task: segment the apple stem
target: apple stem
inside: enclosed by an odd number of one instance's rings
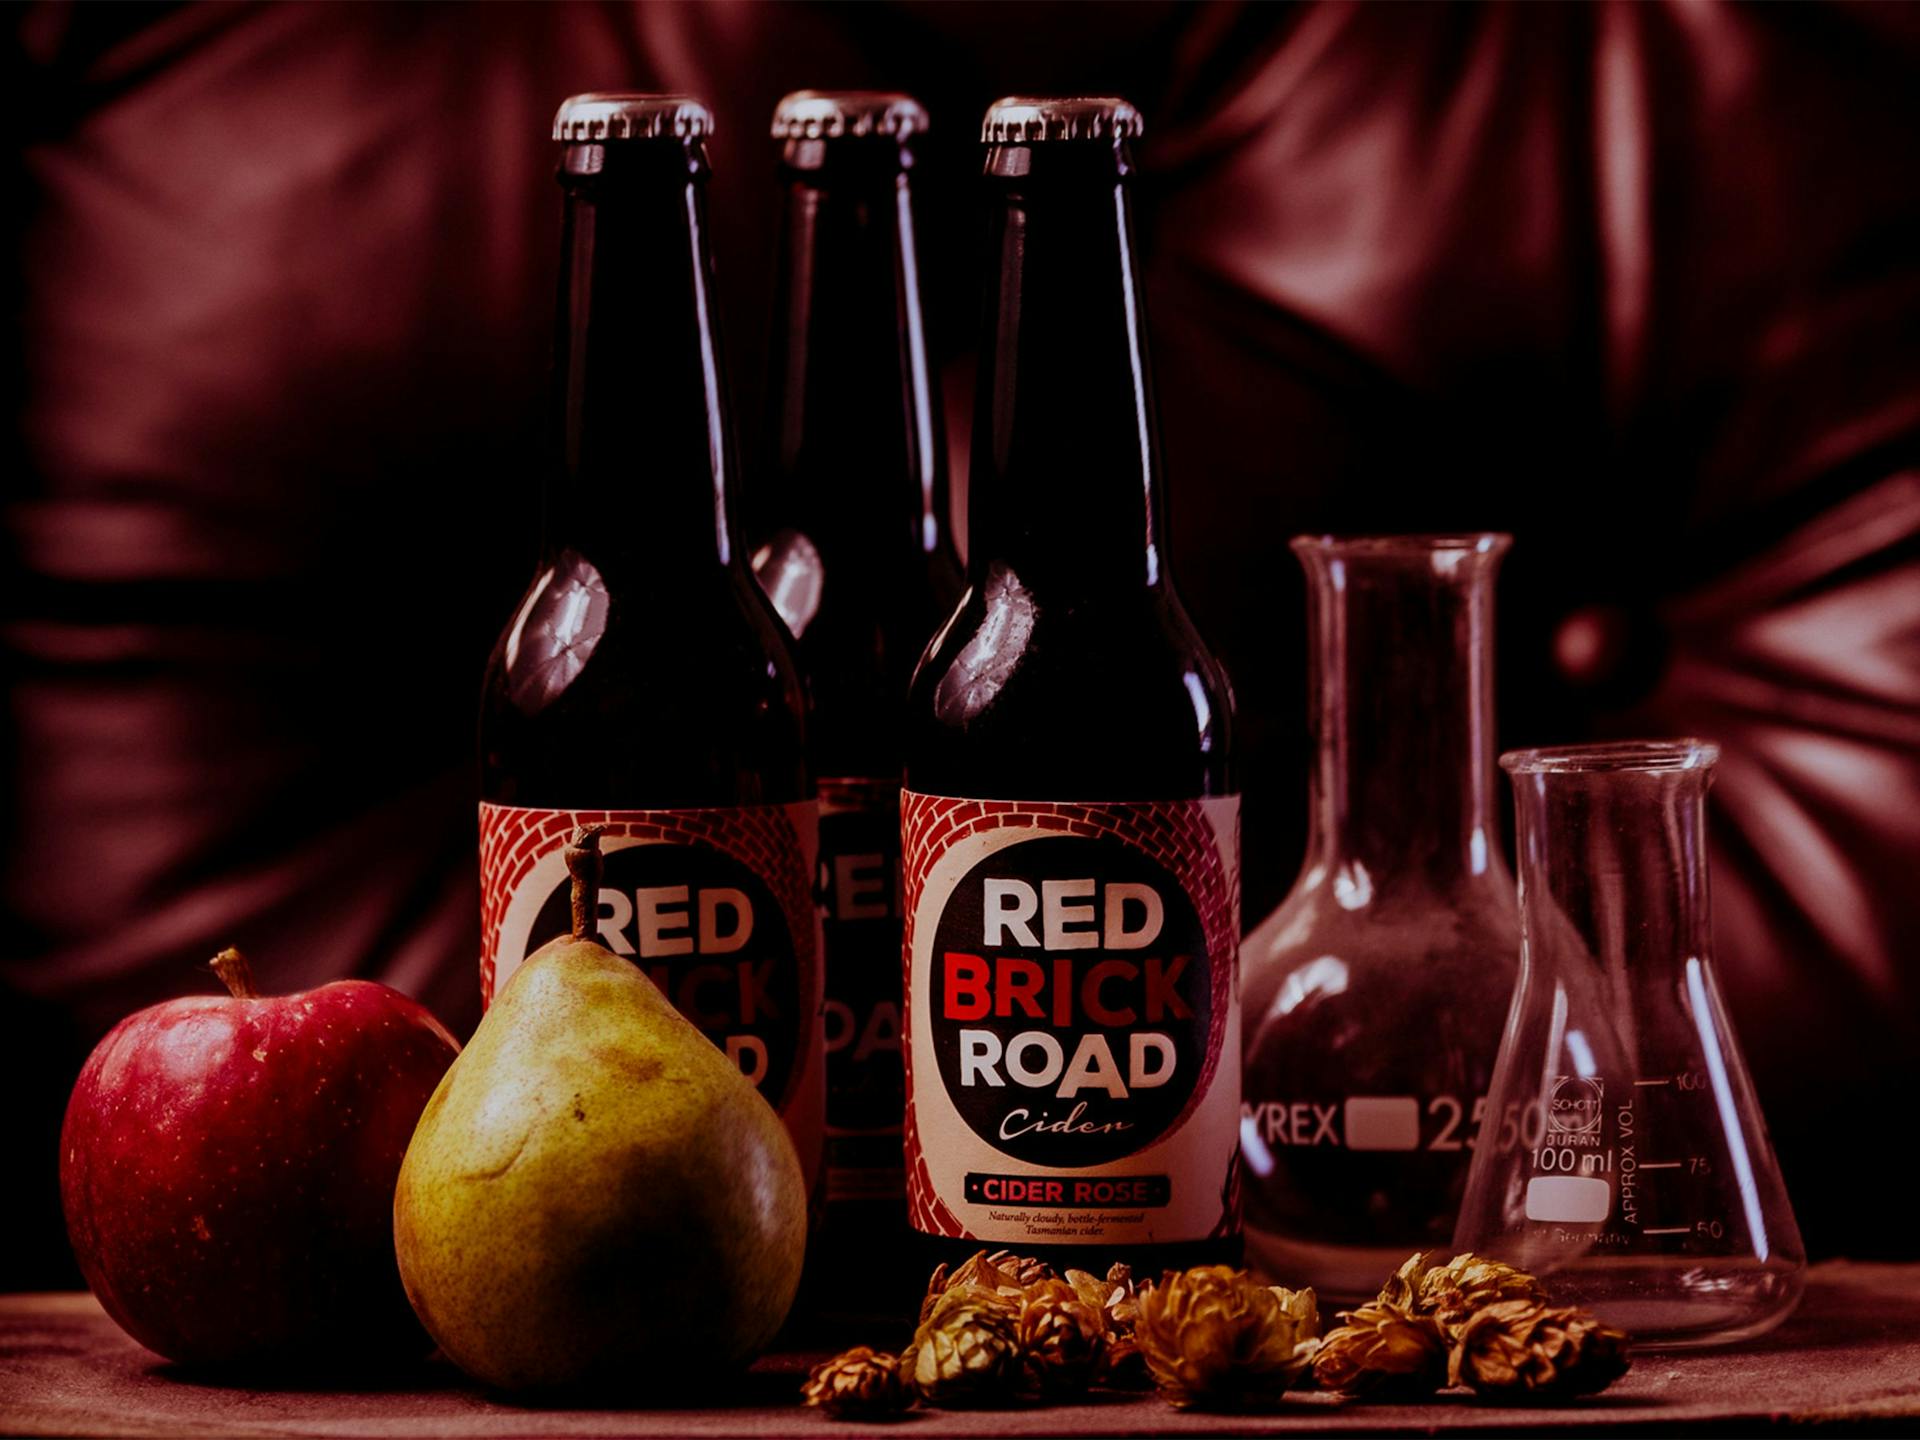
[[[603,866],[599,845],[603,826],[586,826],[576,832],[565,854],[566,865],[572,879],[571,896],[572,936],[578,940],[587,940],[595,928],[598,917],[598,896],[601,885]]]
[[[210,960],[210,967],[236,999],[252,999],[259,998],[250,964],[245,957],[237,948],[227,947]]]

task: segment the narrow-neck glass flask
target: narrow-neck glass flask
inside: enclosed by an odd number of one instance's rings
[[[1445,1243],[1454,1226],[1519,952],[1515,894],[1494,821],[1493,584],[1508,536],[1470,535],[1357,538],[1301,537],[1292,544],[1307,573],[1313,765],[1307,855],[1295,887],[1243,946],[1244,1093],[1241,1130],[1249,1259],[1282,1284],[1310,1284],[1334,1299],[1370,1296],[1408,1252]]]
[[[1717,750],[1712,744],[1682,739],[1525,751],[1502,757],[1516,793],[1523,943],[1521,970],[1455,1243],[1540,1273],[1558,1302],[1588,1306],[1647,1346],[1719,1344],[1764,1332],[1787,1316],[1801,1293],[1805,1252],[1751,1082],[1732,1031],[1713,961],[1704,803]]]

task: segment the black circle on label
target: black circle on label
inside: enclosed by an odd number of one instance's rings
[[[1059,836],[1014,842],[976,863],[950,892],[934,928],[928,1010],[935,1056],[946,1092],[970,1130],[1010,1157],[1059,1168],[1094,1166],[1137,1152],[1164,1136],[1186,1107],[1204,1067],[1214,997],[1204,932],[1192,901],[1171,873],[1116,838]],[[1159,930],[1141,944],[1150,911],[1143,889],[1159,901]],[[987,934],[989,881],[997,890],[993,935]],[[1030,916],[1018,925],[1004,923],[1030,907]]]
[[[796,957],[786,914],[757,872],[716,849],[673,843],[652,843],[604,848],[598,931],[589,938],[636,964],[689,1019],[734,1060],[769,1102],[779,1107],[788,1092],[803,1022]],[[570,882],[563,876],[538,913],[531,934],[536,943],[571,930]]]

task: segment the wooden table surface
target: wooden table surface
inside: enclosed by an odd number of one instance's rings
[[[1799,1312],[1770,1337],[1728,1350],[1638,1354],[1630,1374],[1602,1397],[1552,1410],[1484,1406],[1461,1396],[1418,1405],[1362,1404],[1320,1394],[1291,1395],[1274,1414],[1246,1418],[1176,1412],[1154,1397],[1107,1397],[1083,1406],[964,1413],[923,1411],[893,1426],[845,1425],[797,1406],[797,1388],[813,1355],[776,1355],[764,1359],[712,1408],[699,1410],[562,1410],[525,1408],[491,1400],[441,1363],[383,1389],[269,1390],[217,1385],[182,1375],[122,1335],[87,1294],[0,1296],[0,1434],[38,1436],[171,1437],[460,1437],[801,1436],[1078,1435],[1506,1432],[1544,1429],[1742,1434],[1773,1427],[1819,1425],[1833,1433],[1920,1431],[1920,1266],[1833,1263],[1815,1268]]]

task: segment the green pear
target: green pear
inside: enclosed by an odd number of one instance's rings
[[[778,1115],[734,1065],[632,964],[584,938],[599,886],[598,831],[588,831],[567,852],[574,881],[574,935],[545,944],[514,973],[426,1106],[401,1168],[395,1202],[395,1246],[405,1291],[430,1335],[460,1368],[487,1385],[510,1391],[613,1387],[655,1393],[743,1365],[769,1343],[794,1301],[805,1246],[807,1203],[800,1162]]]

